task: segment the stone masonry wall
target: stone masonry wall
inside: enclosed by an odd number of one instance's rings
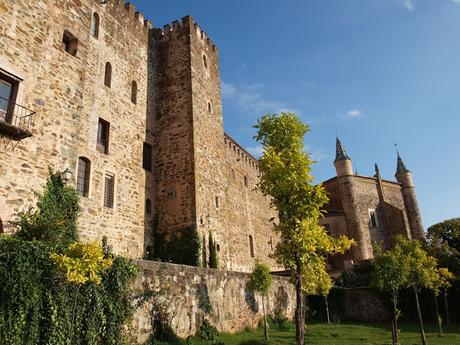
[[[16,147],[2,145],[0,149],[0,217],[4,223],[14,218],[14,214],[35,204],[34,191],[41,191],[46,179],[48,166],[60,171],[70,166],[74,173],[72,184],[75,184],[78,157],[87,157],[91,163],[89,197],[81,200],[82,214],[79,226],[82,239],[99,239],[105,234],[116,251],[134,257],[143,257],[147,225],[144,215],[144,203],[147,198],[154,199],[150,174],[142,169],[142,149],[144,141],[153,144],[151,135],[146,133],[147,101],[147,55],[149,22],[144,22],[142,14],[136,13],[132,5],[125,6],[124,1],[111,1],[104,5],[92,0],[51,0],[43,1],[21,0],[16,1],[0,0],[0,45],[5,48],[0,51],[0,68],[21,78],[17,103],[36,111],[33,136],[19,142]],[[99,117],[110,123],[109,153],[104,155],[95,149]],[[114,209],[103,207],[104,176],[108,173],[115,175],[115,196]],[[78,40],[76,57],[64,51],[62,41],[64,30],[70,31]],[[97,12],[100,18],[99,34],[96,39],[90,33],[93,12]],[[106,61],[112,64],[112,77],[111,88],[104,86],[104,73]],[[136,81],[138,87],[137,104],[131,102],[131,81]]]
[[[262,316],[261,298],[248,292],[246,286],[250,275],[243,273],[226,271],[145,261],[139,261],[138,264],[141,269],[135,285],[136,289],[143,291],[150,290],[167,289],[168,293],[163,301],[168,307],[168,311],[172,317],[171,324],[173,329],[179,336],[184,337],[195,333],[200,326],[205,315],[200,308],[200,296],[208,296],[213,309],[212,314],[207,317],[212,324],[217,327],[219,331],[234,332],[242,330],[246,327],[256,327]],[[272,314],[277,307],[282,310],[285,317],[293,318],[295,307],[295,291],[287,278],[274,276],[272,286],[266,299],[267,307],[267,314]],[[131,336],[139,343],[143,343],[147,338],[151,329],[150,304],[146,304],[137,311],[129,327]]]

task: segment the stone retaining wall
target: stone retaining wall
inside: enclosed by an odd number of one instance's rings
[[[182,337],[186,337],[190,334],[194,334],[201,324],[205,316],[200,304],[200,300],[207,295],[213,310],[212,314],[206,317],[219,331],[234,332],[242,330],[246,327],[256,327],[262,316],[262,310],[261,297],[252,295],[246,287],[250,274],[228,271],[222,271],[211,269],[147,261],[138,261],[140,271],[135,284],[136,289],[142,291],[167,289],[167,295],[159,298],[167,308],[171,318],[171,325],[176,334]],[[272,314],[278,308],[282,309],[285,317],[293,319],[295,307],[295,290],[286,277],[278,277],[274,276],[272,285],[267,300],[267,314]],[[143,343],[150,335],[152,319],[151,315],[152,303],[145,303],[136,313],[130,325],[130,335],[138,343]]]

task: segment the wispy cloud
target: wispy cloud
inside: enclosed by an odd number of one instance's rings
[[[256,83],[244,85],[237,85],[229,83],[222,82],[221,87],[223,99],[228,99],[244,111],[254,116],[258,116],[264,113],[299,112],[291,108],[286,104],[280,101],[268,98],[264,93],[264,85],[260,83]]]
[[[327,158],[329,158],[329,154],[328,153],[325,149],[316,147],[312,145],[308,145],[308,143],[305,147],[305,151],[309,153],[311,158],[312,159],[317,162],[319,162],[324,160]]]
[[[455,3],[460,4],[460,0],[451,0]]]
[[[356,108],[350,110],[345,113],[339,114],[339,117],[346,119],[353,119],[363,117],[364,115],[362,110]]]
[[[403,4],[406,9],[410,11],[413,11],[415,7],[414,6],[414,0],[403,0]],[[453,0],[457,2],[460,0]]]
[[[262,145],[258,145],[256,146],[250,147],[246,147],[246,150],[255,157],[258,158],[259,158],[263,155],[264,151],[263,147]]]

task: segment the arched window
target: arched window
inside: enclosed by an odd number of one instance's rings
[[[254,253],[254,249],[253,238],[250,234],[249,237],[249,249],[250,255],[253,259],[255,257]]]
[[[131,96],[131,101],[133,104],[137,104],[137,83],[134,81],[132,81]]]
[[[203,56],[203,64],[205,68],[208,68],[207,58],[204,54]]]
[[[89,188],[90,174],[91,164],[88,158],[84,157],[79,157],[78,162],[77,186],[77,190],[78,194],[84,197],[88,197],[89,195]]]
[[[112,67],[110,63],[108,61],[105,66],[105,71],[104,82],[105,86],[109,87],[109,88],[111,87],[112,71]]]
[[[212,111],[212,106],[210,102],[208,102],[208,112],[211,113]]]
[[[91,28],[91,35],[96,38],[98,38],[99,32],[100,17],[99,16],[96,12],[94,12],[92,17]]]
[[[146,199],[145,208],[146,214],[150,215],[152,212],[152,204],[150,199]]]

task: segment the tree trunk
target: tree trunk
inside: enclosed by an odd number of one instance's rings
[[[262,295],[262,302],[263,310],[264,328],[264,333],[265,339],[267,342],[269,341],[268,328],[266,316],[265,303],[265,296]]]
[[[441,337],[443,336],[442,321],[441,314],[440,316],[438,302],[438,298],[437,294],[434,294],[435,305],[437,322],[438,326],[438,336]]]
[[[420,330],[421,335],[422,345],[427,345],[426,337],[424,329],[423,323],[420,306],[418,292],[416,287],[413,287],[416,300],[417,313],[418,317],[419,324]]]
[[[73,331],[76,316],[77,300],[79,292],[80,286],[79,284],[76,289],[74,301],[73,305],[72,316],[71,324],[70,329],[70,337],[68,341],[68,344],[72,345]]]
[[[324,297],[326,310],[327,322],[330,326],[330,316],[328,302],[328,297],[326,294]]]
[[[393,312],[392,329],[393,345],[399,345],[398,332],[398,317],[399,317],[398,313],[397,304],[398,298],[397,293],[393,293],[393,298],[392,296],[393,304]]]
[[[304,304],[302,288],[301,273],[301,269],[299,260],[296,256],[296,277],[295,281],[296,297],[296,308],[295,312],[296,332],[296,339],[297,345],[304,345],[305,341],[305,323]]]
[[[448,305],[448,300],[447,295],[448,297],[447,288],[445,288],[444,291],[444,302],[445,306],[446,322],[447,325],[450,325],[451,323],[449,312]]]

